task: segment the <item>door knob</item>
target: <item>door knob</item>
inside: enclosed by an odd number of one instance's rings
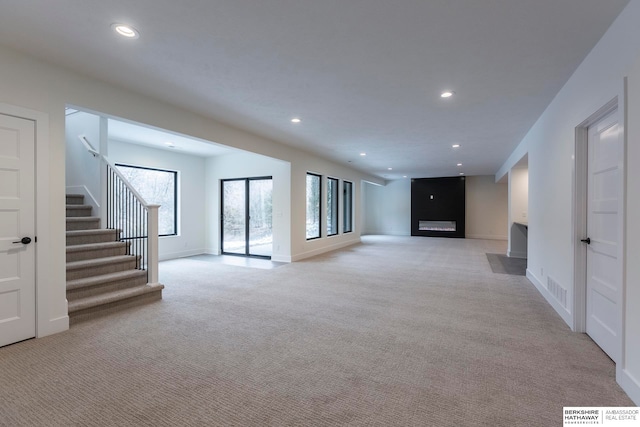
[[[24,237],[19,241],[12,242],[12,243],[17,244],[17,243],[26,244],[24,245],[31,243],[32,239],[28,237]]]
[[[581,243],[582,242],[589,244],[591,243],[591,239],[589,238],[585,238],[587,239],[581,239]]]

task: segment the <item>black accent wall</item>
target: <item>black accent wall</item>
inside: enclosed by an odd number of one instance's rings
[[[416,236],[445,237],[465,238],[465,177],[446,177],[444,178],[430,178],[412,179],[411,186],[411,235]],[[431,231],[419,230],[419,220],[428,221],[456,221],[456,231]]]

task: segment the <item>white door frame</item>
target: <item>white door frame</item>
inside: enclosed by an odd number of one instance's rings
[[[588,128],[595,123],[617,109],[618,125],[623,138],[623,146],[624,160],[623,165],[619,206],[620,220],[618,224],[618,263],[617,267],[621,278],[622,296],[625,292],[624,267],[625,228],[626,182],[625,178],[626,170],[626,140],[625,125],[626,113],[623,102],[619,102],[622,97],[616,96],[575,128],[575,157],[573,179],[573,220],[574,226],[572,232],[574,252],[574,282],[573,305],[573,331],[582,333],[586,333],[587,263],[587,247],[579,240],[587,237],[587,207],[588,191],[587,187],[588,171]],[[623,350],[624,324],[624,299],[620,303],[620,322],[621,328],[619,341],[621,360],[624,354]]]
[[[37,238],[35,245],[35,287],[36,295],[35,299],[36,309],[36,337],[48,335],[53,332],[51,322],[58,319],[50,319],[48,315],[47,304],[54,297],[48,294],[42,285],[40,278],[50,277],[51,264],[50,257],[51,242],[49,220],[49,196],[51,192],[49,186],[49,116],[45,113],[8,104],[0,103],[0,113],[6,115],[33,121],[35,125],[35,231]]]

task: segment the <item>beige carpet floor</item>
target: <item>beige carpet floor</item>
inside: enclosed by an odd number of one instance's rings
[[[615,382],[615,365],[586,335],[572,333],[525,277],[492,273],[485,254],[505,252],[504,242],[471,240],[368,236],[362,244],[308,260],[267,270],[189,259],[161,263],[161,281],[166,285],[163,301],[75,325],[65,333],[0,348],[0,426],[529,426],[562,426],[562,406],[634,406]]]

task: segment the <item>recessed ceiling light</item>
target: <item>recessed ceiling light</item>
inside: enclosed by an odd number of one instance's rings
[[[407,176],[405,175],[403,175],[403,178],[407,178]]]
[[[443,98],[449,98],[453,96],[454,94],[454,92],[452,91],[443,91],[440,96]]]
[[[464,175],[464,173],[462,172],[460,172],[459,175]]]
[[[388,169],[389,171],[393,170],[390,166]]]
[[[366,153],[365,152],[361,152],[360,155],[361,156],[366,156]]]
[[[115,23],[110,26],[116,33],[126,38],[135,39],[139,38],[139,32],[133,27],[125,24]]]
[[[296,117],[297,118],[292,118],[291,121],[293,123],[300,123],[301,121],[301,119]]]
[[[453,143],[452,148],[459,148],[460,146],[460,144],[454,144]]]
[[[462,166],[462,163],[457,163],[457,165],[458,167]]]

